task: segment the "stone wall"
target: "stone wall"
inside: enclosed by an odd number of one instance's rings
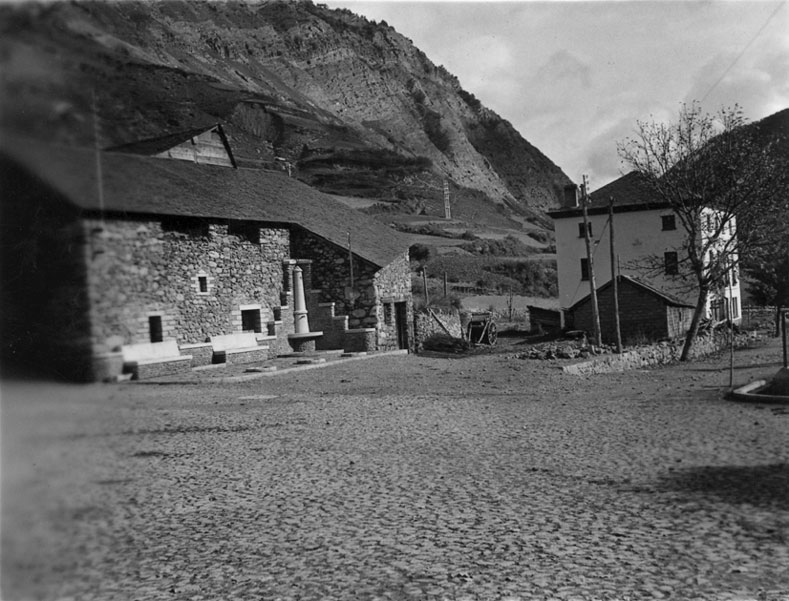
[[[414,316],[415,344],[417,352],[424,350],[424,341],[435,335],[446,335],[446,333],[433,316],[428,313],[420,311]],[[460,339],[462,332],[461,321],[459,312],[455,311],[449,312],[433,308],[433,312],[448,330],[453,337]]]
[[[374,286],[376,293],[377,301],[375,306],[378,332],[378,350],[396,350],[400,348],[406,348],[414,350],[413,305],[411,286],[410,265],[407,250],[400,257],[379,271],[374,278]],[[399,338],[398,327],[402,329],[406,340]]]
[[[601,356],[591,360],[562,367],[565,373],[576,375],[583,375],[620,372],[643,367],[668,364],[679,360],[684,341],[679,339],[669,342],[664,342],[627,351],[621,354]],[[728,348],[729,342],[723,333],[698,337],[691,350],[690,359],[697,359]],[[752,338],[746,334],[735,335],[735,348],[743,348],[752,342]]]
[[[169,226],[156,219],[105,219],[84,221],[85,233],[91,246],[101,251],[90,258],[88,287],[91,305],[93,352],[105,352],[123,344],[149,341],[149,318],[158,316],[161,320],[163,340],[174,339],[180,344],[205,342],[209,336],[241,331],[241,310],[259,310],[262,329],[273,318],[274,308],[280,306],[280,294],[283,289],[283,260],[289,258],[289,230],[275,227],[259,227],[259,240],[229,232],[227,224],[214,222],[199,227],[195,221],[187,224],[196,227]]]
[[[349,328],[377,327],[376,291],[373,283],[378,268],[354,255],[353,261],[354,279],[354,291],[359,295],[352,304],[346,297],[346,290],[350,282],[349,256],[348,251],[306,231],[296,226],[291,233],[291,256],[312,260],[312,287],[321,291],[319,302],[335,302],[335,314],[349,315]]]
[[[334,316],[348,315],[348,329],[376,328],[378,349],[399,349],[397,330],[398,303],[403,316],[405,333],[404,348],[413,348],[413,307],[411,291],[410,270],[407,250],[390,264],[380,269],[355,255],[353,259],[354,285],[353,290],[358,295],[352,302],[346,294],[350,281],[349,255],[347,250],[297,227],[291,231],[291,256],[311,260],[311,274],[312,288],[321,292],[315,298],[315,304],[334,303]]]

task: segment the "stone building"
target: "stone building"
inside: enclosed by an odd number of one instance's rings
[[[624,344],[635,344],[664,339],[671,339],[684,335],[689,328],[693,313],[693,305],[628,276],[621,275],[617,277],[620,315],[620,328]],[[613,284],[611,279],[597,289],[601,333],[603,341],[611,343],[616,341]],[[588,332],[594,332],[591,295],[588,294],[572,305],[567,313],[572,316],[572,328]]]
[[[5,136],[0,143],[0,188],[2,192],[2,324],[3,360],[46,368],[70,379],[89,380],[106,375],[121,346],[175,340],[182,354],[192,356],[194,366],[211,361],[208,339],[218,335],[251,331],[276,354],[288,352],[287,335],[293,332],[293,274],[297,266],[304,278],[311,331],[323,331],[316,347],[359,351],[412,347],[412,310],[407,242],[394,230],[281,173],[114,152],[98,154],[91,150],[54,146]]]

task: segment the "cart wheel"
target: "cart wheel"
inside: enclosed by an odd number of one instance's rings
[[[497,338],[497,328],[495,323],[491,321],[488,325],[487,329],[481,341],[483,344],[487,344],[492,346],[496,344]]]

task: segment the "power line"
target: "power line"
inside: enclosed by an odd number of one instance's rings
[[[781,2],[771,14],[762,26],[739,53],[718,79],[711,87],[703,97],[700,102],[702,103],[722,81],[753,43],[761,34],[779,11],[784,6],[785,2]]]

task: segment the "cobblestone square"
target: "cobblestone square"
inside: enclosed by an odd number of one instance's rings
[[[2,390],[2,599],[7,600],[291,600],[740,599],[789,600],[789,407],[747,405],[726,400],[728,356],[657,369],[584,377],[564,375],[553,361],[520,361],[502,353],[462,358],[403,356],[379,358],[239,382],[141,383],[84,386],[6,381]],[[736,352],[736,383],[741,384],[777,371],[781,348],[772,340],[767,346]]]

